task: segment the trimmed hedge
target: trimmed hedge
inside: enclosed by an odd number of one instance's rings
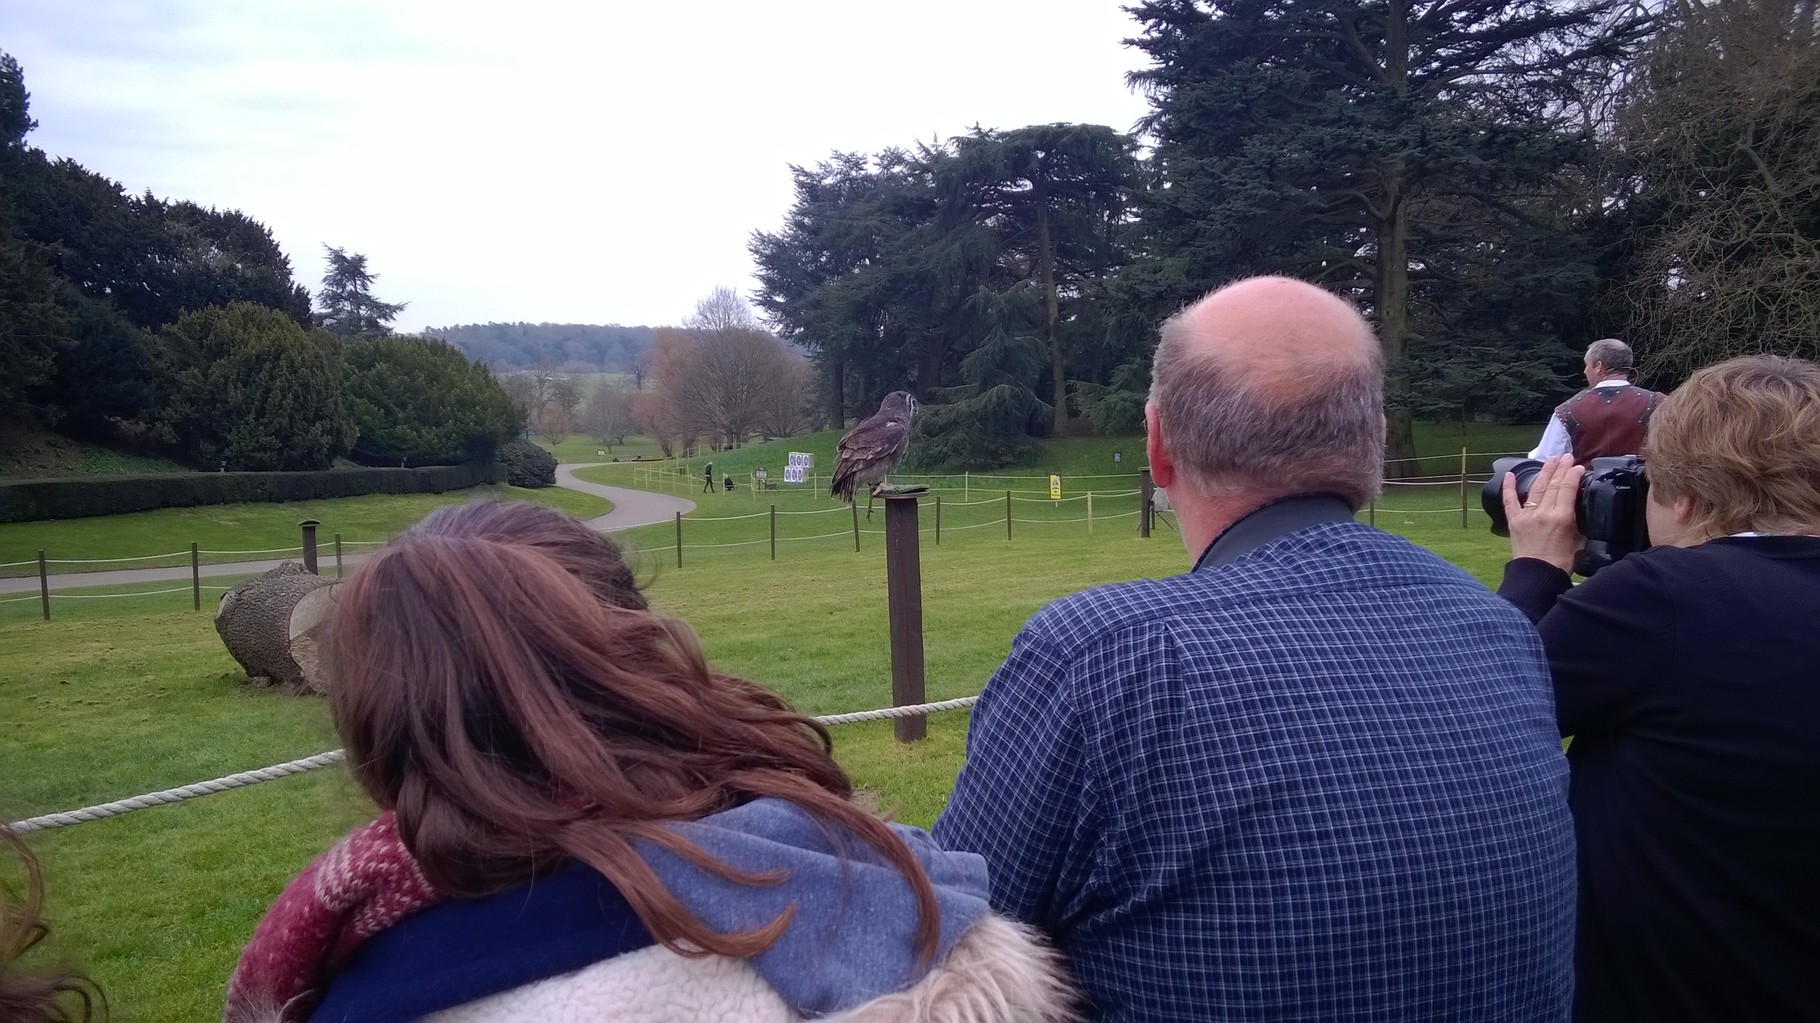
[[[557,459],[546,450],[526,440],[515,439],[500,446],[496,456],[504,475],[505,482],[512,486],[532,489],[553,486],[556,481]]]
[[[497,482],[498,465],[490,463],[416,468],[363,468],[314,471],[197,473],[45,479],[0,482],[0,523],[111,515],[164,508],[233,503],[272,503],[357,496],[378,493],[439,493]]]

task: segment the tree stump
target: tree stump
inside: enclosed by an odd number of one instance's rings
[[[327,681],[321,663],[321,646],[336,583],[307,572],[299,563],[287,562],[226,591],[215,615],[215,626],[226,647],[253,682],[302,694],[327,695]]]

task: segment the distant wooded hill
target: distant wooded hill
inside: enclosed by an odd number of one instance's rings
[[[646,326],[535,323],[489,323],[425,329],[424,334],[448,341],[471,358],[499,371],[525,370],[539,366],[570,372],[631,373],[633,361],[651,345],[656,329]]]

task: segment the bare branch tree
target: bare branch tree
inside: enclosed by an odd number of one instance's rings
[[[1649,369],[1675,376],[1726,357],[1757,352],[1820,356],[1820,140],[1820,42],[1812,0],[1739,0],[1719,4],[1676,3],[1676,21],[1658,40],[1635,75],[1620,116],[1622,156],[1633,173],[1628,199],[1640,245],[1627,291],[1633,329]]]

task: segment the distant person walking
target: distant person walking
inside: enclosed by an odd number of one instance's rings
[[[713,463],[709,461],[704,468],[704,493],[712,493],[715,489],[715,479]]]
[[[1595,341],[1588,347],[1584,359],[1584,373],[1589,386],[1556,408],[1537,447],[1529,452],[1529,458],[1541,459],[1571,453],[1581,465],[1596,457],[1639,454],[1650,418],[1664,395],[1637,386],[1630,381],[1634,357],[1629,346],[1621,340],[1608,338]]]

